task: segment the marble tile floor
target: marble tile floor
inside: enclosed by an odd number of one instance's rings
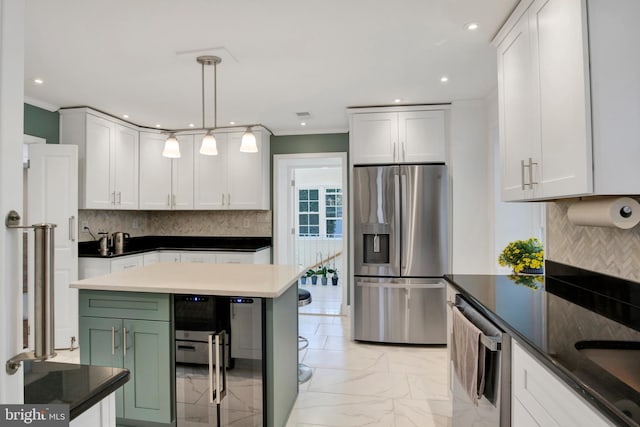
[[[394,427],[443,427],[451,425],[451,403],[447,390],[446,350],[445,346],[403,346],[353,342],[349,338],[349,318],[342,316],[322,316],[301,314],[299,318],[299,333],[308,338],[310,343],[309,347],[300,353],[300,360],[313,369],[313,376],[308,382],[300,385],[299,395],[286,427],[336,427],[367,426]]]
[[[336,315],[340,315],[341,308],[343,287],[341,278],[337,286],[332,285],[329,278],[328,285],[322,286],[319,279],[317,285],[312,285],[309,279],[305,285],[300,284],[299,287],[308,290],[312,295],[312,303],[308,305],[299,308],[299,313],[304,314]]]
[[[452,408],[447,391],[446,350],[444,346],[404,346],[361,343],[350,340],[349,318],[345,316],[333,316],[300,314],[299,319],[299,333],[309,339],[309,347],[300,353],[300,360],[313,369],[313,376],[308,382],[301,384],[298,397],[286,427],[348,427],[367,426],[390,427],[450,427]],[[66,363],[79,363],[79,352],[61,350],[53,360]],[[242,419],[242,407],[238,414]],[[202,413],[204,418],[211,415]]]

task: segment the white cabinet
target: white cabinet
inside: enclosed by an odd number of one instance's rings
[[[270,194],[269,190],[270,170],[270,136],[266,131],[254,129],[253,132],[257,139],[258,153],[244,153],[239,151],[243,132],[221,133],[216,133],[218,156],[196,155],[194,162],[194,208],[210,210],[224,209],[245,210],[262,210],[270,208]]]
[[[155,264],[160,262],[160,256],[159,252],[155,251],[154,252],[144,253],[143,256],[143,265],[145,266]]]
[[[60,110],[60,143],[78,145],[79,173],[79,209],[138,209],[138,147],[139,141],[138,132],[136,128],[89,109],[82,108]]]
[[[503,200],[526,200],[549,199],[582,195],[637,194],[640,171],[633,162],[640,154],[640,125],[630,112],[636,109],[640,88],[637,77],[640,72],[640,53],[634,44],[640,35],[640,30],[632,22],[640,13],[640,4],[631,0],[613,2],[570,0],[528,0],[520,3],[496,38],[498,53],[498,74],[502,193]]]
[[[408,109],[404,107],[391,107],[378,109],[350,109],[350,148],[353,164],[409,163],[446,162],[446,128],[445,111],[441,109]]]
[[[181,157],[176,159],[171,159],[161,156],[167,136],[163,134],[147,132],[140,132],[140,209],[151,210],[192,209],[194,193],[193,189],[194,143],[193,135],[184,135],[178,137],[180,147]]]
[[[181,262],[181,253],[176,251],[161,251],[158,255],[158,262],[170,262],[177,263]]]
[[[97,258],[85,257],[79,258],[78,267],[78,275],[79,279],[83,279],[98,276],[104,275],[133,268],[144,266],[144,259],[143,255],[129,255],[112,258]]]
[[[186,251],[180,253],[180,262],[185,263],[205,263],[212,264],[216,263],[216,253],[212,252],[187,251]]]
[[[69,423],[69,427],[85,427],[89,426],[96,427],[116,427],[116,403],[115,392],[109,395],[102,400],[92,406]]]
[[[538,426],[577,427],[581,426],[600,427],[610,426],[614,425],[597,412],[584,400],[527,353],[517,342],[513,341],[512,354],[512,426]]]

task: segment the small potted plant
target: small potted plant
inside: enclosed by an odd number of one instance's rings
[[[300,278],[300,281],[303,286],[304,285],[307,283],[307,278],[313,277],[314,275],[314,271],[310,269]]]
[[[317,276],[321,276],[321,281],[322,285],[326,286],[328,282],[328,280],[327,276],[328,270],[326,266],[324,266],[320,265],[316,271],[315,273]]]
[[[503,250],[499,256],[498,261],[501,266],[510,266],[515,274],[543,274],[544,252],[542,244],[538,239],[533,237],[526,240],[519,240],[509,243]]]
[[[328,269],[328,273],[331,273],[332,275],[331,279],[332,283],[333,286],[337,286],[339,278],[338,274],[338,270],[334,267],[335,268]]]
[[[311,279],[311,283],[312,285],[316,285],[318,276],[317,275],[317,271],[315,271],[311,269],[310,268],[307,272],[307,277],[310,277]]]

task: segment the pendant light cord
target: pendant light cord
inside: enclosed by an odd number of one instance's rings
[[[217,62],[214,62],[214,68],[213,66],[214,74],[214,128],[217,128]]]
[[[201,68],[202,98],[202,126],[204,129],[205,125],[205,90],[204,83],[205,85],[204,76],[205,73],[204,70],[205,65],[204,62],[201,64],[202,70]]]

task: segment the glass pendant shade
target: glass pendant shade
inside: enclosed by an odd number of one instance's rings
[[[242,137],[240,149],[240,152],[250,153],[254,153],[258,152],[257,144],[255,136],[249,127]]]
[[[181,157],[178,140],[173,133],[167,138],[162,154],[162,156],[169,158],[179,158]]]
[[[216,140],[214,135],[209,131],[202,140],[202,142],[200,150],[200,154],[207,155],[211,156],[218,155],[217,146]]]

